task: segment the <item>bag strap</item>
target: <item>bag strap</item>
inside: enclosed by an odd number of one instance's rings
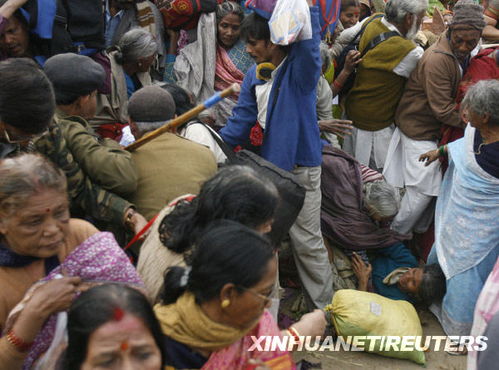
[[[390,32],[385,32],[379,35],[372,39],[365,49],[363,51],[361,55],[361,57],[362,57],[367,54],[370,50],[376,47],[376,46],[392,37],[401,35],[398,32],[394,31],[388,31]]]
[[[200,124],[204,126],[209,132],[220,148],[226,156],[230,162],[232,162],[236,160],[236,155],[230,147],[214,132],[212,128],[205,124],[201,122],[197,122]]]
[[[356,44],[356,40],[360,37],[361,37],[363,33],[369,24],[376,19],[382,18],[385,15],[383,14],[377,14],[372,17],[362,25],[361,29],[360,29],[352,40],[352,41],[348,44],[352,46]]]
[[[144,228],[140,230],[124,248],[125,252],[128,249],[140,239],[149,229],[155,221],[157,218],[159,214],[156,214],[144,227]]]

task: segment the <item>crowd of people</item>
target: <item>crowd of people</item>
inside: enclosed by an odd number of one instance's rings
[[[443,2],[444,16],[426,0],[332,0],[325,3],[340,9],[324,28],[324,1],[306,0],[312,37],[284,45],[276,43],[268,21],[276,1],[106,0],[76,1],[0,0],[0,369],[202,369],[295,368],[292,352],[273,347],[249,352],[255,336],[282,336],[294,341],[296,349],[304,336],[322,336],[334,331],[324,310],[339,289],[357,289],[430,309],[448,336],[487,335],[490,349],[499,344],[499,61],[498,0]],[[302,194],[297,213],[284,228],[292,212],[283,188],[258,168],[234,160],[240,150],[256,153],[267,167],[281,172]],[[149,141],[142,139],[234,84],[240,84],[240,90]],[[282,310],[283,289],[298,288],[302,308],[290,321]],[[489,369],[499,361],[496,351],[468,354],[469,369]],[[286,247],[293,258],[281,258]],[[467,355],[461,346],[453,354]]]

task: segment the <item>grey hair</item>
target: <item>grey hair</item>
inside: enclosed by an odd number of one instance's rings
[[[134,122],[140,135],[143,135],[149,132],[159,128],[166,124],[167,121],[156,121],[152,122]]]
[[[415,15],[419,14],[427,9],[429,5],[428,0],[389,0],[385,8],[385,12],[387,20],[396,24],[402,23],[406,15],[410,14]]]
[[[117,52],[115,56],[116,60],[119,64],[130,63],[135,63],[141,58],[149,57],[158,52],[158,44],[154,36],[149,32],[141,28],[133,28],[122,36],[117,45]]]
[[[326,68],[327,69],[331,65],[332,61],[331,53],[327,44],[323,42],[321,42],[320,47],[320,53],[322,64],[322,66]]]
[[[462,107],[470,110],[479,115],[491,114],[488,124],[499,125],[499,81],[494,79],[490,80],[483,80],[476,83],[476,84],[469,88],[462,102]]]
[[[363,186],[365,194],[365,204],[369,206],[369,208],[378,213],[383,218],[395,216],[398,212],[400,207],[400,195],[396,188],[389,184],[384,180],[375,181],[366,183]]]
[[[234,14],[238,16],[241,21],[241,23],[244,18],[244,11],[243,9],[238,3],[230,1],[226,1],[218,5],[216,9],[216,20],[217,24],[226,16],[230,14]]]
[[[25,205],[28,198],[50,188],[51,189],[64,194],[67,189],[67,181],[64,173],[53,165],[49,160],[38,154],[25,154],[10,158],[4,159],[0,161],[0,220],[10,216]]]

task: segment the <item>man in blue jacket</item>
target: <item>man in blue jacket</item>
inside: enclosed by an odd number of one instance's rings
[[[245,77],[242,85],[238,103],[226,125],[220,132],[225,142],[234,146],[245,143],[253,126],[257,120],[264,130],[264,137],[261,153],[262,157],[283,169],[292,172],[307,191],[303,207],[295,223],[290,230],[293,252],[300,278],[308,297],[315,307],[321,308],[330,303],[332,296],[332,273],[320,228],[320,218],[321,196],[320,188],[321,168],[321,151],[322,147],[316,112],[316,88],[321,73],[319,11],[317,6],[310,8],[313,34],[312,39],[300,41],[285,47],[270,42],[270,31],[268,25],[268,20],[254,13],[246,18],[241,29],[241,34],[246,40],[246,49],[258,63],[271,63],[276,67],[267,80],[256,77],[256,66],[250,68]]]

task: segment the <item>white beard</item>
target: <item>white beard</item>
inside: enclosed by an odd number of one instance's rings
[[[408,40],[413,40],[416,36],[419,30],[419,28],[417,25],[417,16],[415,15],[413,15],[413,21],[410,30],[406,33],[405,38],[410,39]]]

